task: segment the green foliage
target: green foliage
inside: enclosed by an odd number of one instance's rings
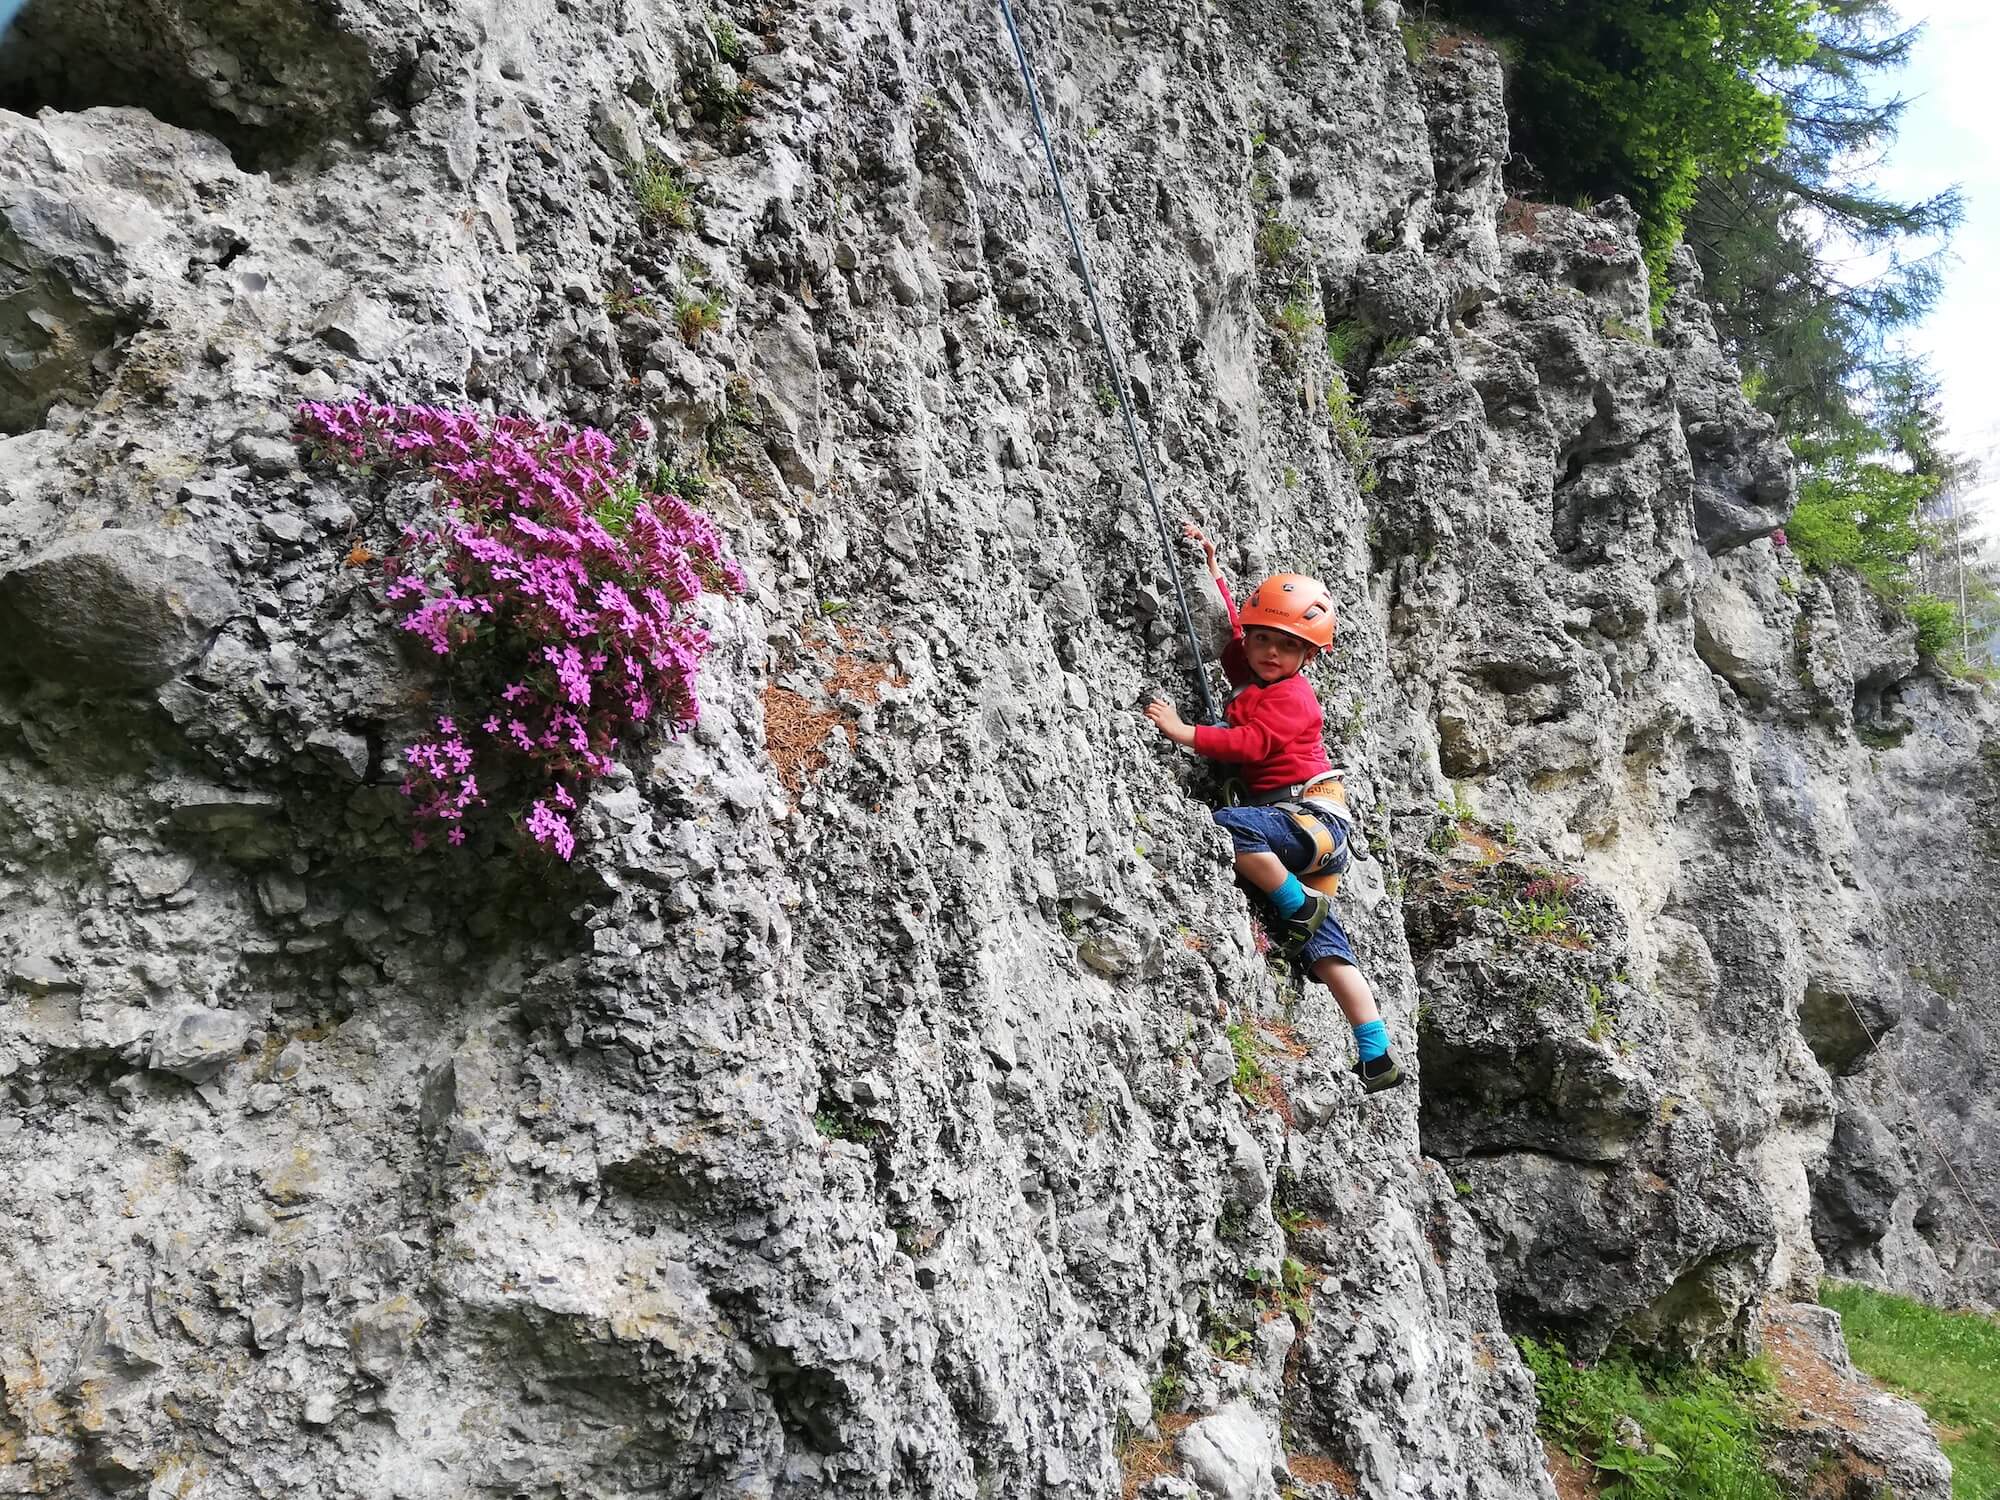
[[[866,1144],[873,1142],[881,1135],[880,1126],[858,1118],[843,1106],[824,1103],[814,1118],[815,1127],[824,1138]]]
[[[1211,1309],[1208,1315],[1207,1341],[1211,1350],[1222,1359],[1239,1363],[1247,1361],[1253,1344],[1253,1333],[1251,1329],[1222,1319]]]
[[[746,59],[746,49],[739,33],[733,22],[727,16],[711,20],[710,31],[720,60],[734,67],[740,67]]]
[[[1350,371],[1357,357],[1366,350],[1371,332],[1365,323],[1354,319],[1344,319],[1328,328],[1326,341],[1330,358],[1343,372]]]
[[[1892,362],[1883,336],[1920,318],[1934,305],[1941,283],[1942,243],[1959,221],[1962,204],[1955,188],[1915,202],[1894,198],[1873,182],[1907,102],[1882,75],[1905,64],[1920,29],[1906,24],[1893,0],[1824,0],[1809,24],[1815,46],[1808,57],[1779,80],[1788,123],[1785,145],[1776,155],[1704,181],[1687,222],[1687,239],[1699,260],[1720,329],[1746,370],[1746,395],[1791,431],[1819,429],[1837,420],[1879,369]]]
[[[1271,321],[1294,345],[1298,344],[1318,321],[1317,315],[1309,303],[1301,298],[1292,298],[1283,303],[1272,316]]]
[[[1974,1313],[1947,1312],[1907,1299],[1856,1285],[1830,1282],[1821,1285],[1821,1301],[1841,1313],[1851,1357],[1862,1370],[1913,1397],[1946,1435],[1942,1444],[1953,1465],[1953,1500],[1991,1500],[2000,1494],[2000,1322]]]
[[[1589,1015],[1586,1031],[1591,1040],[1602,1043],[1609,1040],[1615,1031],[1616,1012],[1602,988],[1594,982],[1586,985],[1586,1003]]]
[[[1603,333],[1607,336],[1643,344],[1652,343],[1650,332],[1614,315],[1607,315],[1601,325]]]
[[[638,507],[645,499],[644,493],[634,478],[628,475],[617,481],[611,493],[595,508],[594,517],[612,536],[622,536]]]
[[[1400,31],[1407,58],[1412,67],[1419,65],[1435,46],[1439,35],[1439,29],[1437,25],[1426,20],[1407,20],[1400,23]]]
[[[1185,1389],[1184,1353],[1179,1346],[1170,1344],[1164,1356],[1160,1373],[1151,1384],[1150,1393],[1152,1409],[1155,1416],[1174,1411]]]
[[[1960,652],[1961,636],[1958,608],[1953,603],[1927,595],[1921,595],[1906,601],[1904,608],[1917,629],[1917,643],[1921,653],[1934,660],[1946,660]]]
[[[1266,266],[1276,266],[1288,259],[1301,241],[1301,231],[1295,226],[1277,217],[1270,217],[1260,226],[1256,238],[1256,250]]]
[[[1458,8],[1485,25],[1514,34],[1523,58],[1514,78],[1515,144],[1564,193],[1581,188],[1600,196],[1622,192],[1641,213],[1641,238],[1658,306],[1668,290],[1665,270],[1704,173],[1729,174],[1770,156],[1784,143],[1786,118],[1781,98],[1763,80],[1805,61],[1813,52],[1812,0],[1707,0],[1663,6],[1651,0],[1556,0],[1527,9],[1498,0],[1465,0]]]
[[[1118,400],[1116,392],[1109,383],[1099,383],[1095,390],[1095,398],[1100,410],[1108,416],[1118,410]]]
[[[1276,1307],[1290,1317],[1300,1332],[1310,1328],[1313,1320],[1312,1296],[1321,1276],[1302,1262],[1288,1255],[1281,1264],[1279,1283],[1271,1290],[1271,1299]]]
[[[1626,1354],[1613,1354],[1589,1369],[1572,1364],[1561,1345],[1521,1338],[1518,1345],[1537,1385],[1539,1430],[1544,1437],[1591,1464],[1605,1500],[1780,1500],[1781,1492],[1761,1463],[1757,1412],[1769,1373],[1746,1365],[1730,1370],[1642,1365]],[[1624,1419],[1638,1423],[1646,1452],[1621,1445],[1616,1434]]]
[[[650,318],[657,317],[657,307],[650,295],[629,284],[622,287],[615,287],[605,295],[606,314],[615,319],[633,313]]]
[[[1327,398],[1330,433],[1347,461],[1360,494],[1367,496],[1377,489],[1378,477],[1374,464],[1369,430],[1354,408],[1353,400],[1344,376],[1337,369],[1333,375]]]
[[[633,170],[633,180],[640,215],[651,225],[685,230],[696,226],[696,213],[692,200],[692,190],[685,185],[672,165],[656,155],[649,155],[646,162]]]
[[[657,467],[654,488],[660,492],[674,495],[692,505],[700,506],[706,502],[711,488],[709,478],[697,468],[683,468],[663,459]]]
[[[1258,1087],[1269,1077],[1261,1063],[1254,1025],[1246,1018],[1240,1017],[1227,1025],[1226,1033],[1234,1059],[1233,1085],[1238,1093],[1247,1099],[1256,1099]]]
[[[676,325],[684,342],[691,347],[698,344],[703,335],[719,327],[725,300],[719,291],[704,294],[692,293],[684,294],[676,302]]]

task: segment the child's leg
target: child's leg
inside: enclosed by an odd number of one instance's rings
[[[1260,852],[1237,852],[1234,857],[1235,870],[1243,879],[1268,895],[1282,887],[1293,874],[1275,853],[1264,851]]]
[[[1312,974],[1330,990],[1350,1025],[1357,1028],[1367,1023],[1380,1021],[1380,1013],[1367,980],[1353,963],[1336,957],[1321,958],[1312,965]]]
[[[1354,1033],[1359,1063],[1365,1066],[1386,1056],[1389,1050],[1389,1036],[1369,985],[1353,960],[1350,948],[1345,955],[1319,957],[1312,962],[1309,972],[1329,988]],[[1340,936],[1341,946],[1346,947],[1343,932]]]
[[[1288,917],[1305,905],[1307,893],[1294,874],[1294,868],[1305,868],[1312,856],[1311,846],[1282,811],[1267,807],[1222,808],[1213,813],[1214,821],[1228,832],[1232,840],[1235,870],[1246,882],[1264,894],[1280,917]]]

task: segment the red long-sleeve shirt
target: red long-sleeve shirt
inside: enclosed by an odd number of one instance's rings
[[[1244,782],[1252,794],[1271,792],[1329,773],[1332,767],[1323,742],[1324,727],[1323,710],[1312,687],[1299,672],[1267,686],[1251,671],[1243,643],[1244,633],[1226,581],[1215,579],[1230,620],[1233,638],[1220,659],[1228,681],[1239,689],[1224,708],[1226,727],[1197,726],[1192,748],[1203,757],[1239,765]]]

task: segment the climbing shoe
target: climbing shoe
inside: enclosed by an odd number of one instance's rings
[[[1269,911],[1266,920],[1275,946],[1288,957],[1296,958],[1300,956],[1333,910],[1331,900],[1318,892],[1307,888],[1304,903],[1288,917],[1278,916],[1275,911]]]
[[[1399,1086],[1404,1080],[1404,1076],[1391,1054],[1384,1054],[1376,1058],[1355,1063],[1353,1071],[1362,1083],[1365,1092],[1372,1093],[1384,1091]]]

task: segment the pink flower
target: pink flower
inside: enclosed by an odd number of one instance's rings
[[[745,581],[711,520],[676,497],[643,492],[621,534],[614,537],[595,517],[607,496],[629,492],[633,473],[611,437],[597,430],[425,405],[400,405],[360,398],[303,404],[296,411],[296,438],[317,456],[433,482],[437,518],[405,527],[401,551],[382,560],[383,596],[404,631],[422,640],[452,686],[459,714],[437,716],[434,732],[407,747],[401,793],[411,802],[414,847],[425,848],[427,826],[443,825],[449,845],[465,842],[464,820],[488,804],[481,784],[504,785],[486,767],[552,790],[528,806],[523,822],[534,841],[568,861],[576,835],[566,815],[579,805],[571,789],[615,769],[614,751],[658,722],[674,732],[695,721],[694,683],[708,640],[686,615],[703,590],[741,592]],[[655,435],[643,417],[629,430],[629,440],[643,445]],[[459,717],[482,731],[475,747],[458,728]],[[479,699],[496,678],[504,684],[495,702]]]

